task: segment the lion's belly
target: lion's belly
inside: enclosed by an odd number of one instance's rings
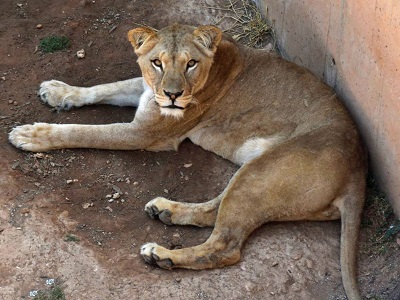
[[[258,157],[265,152],[280,143],[283,139],[279,136],[270,136],[272,137],[261,138],[259,137],[246,140],[242,145],[237,148],[233,155],[233,159],[232,161],[239,165],[242,165]]]
[[[243,139],[237,136],[231,134],[227,134],[209,127],[207,127],[192,131],[187,137],[195,144],[200,146],[204,149],[215,153],[239,165],[242,165],[256,158],[276,145],[283,141],[282,135],[275,135],[263,137],[254,137]]]

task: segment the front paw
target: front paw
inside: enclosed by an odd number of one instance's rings
[[[158,265],[160,267],[164,269],[169,269],[173,268],[174,264],[170,258],[164,257],[162,252],[167,252],[171,250],[169,250],[163,247],[162,247],[155,243],[146,243],[148,244],[144,244],[141,248],[140,254],[141,254],[146,263]]]
[[[79,92],[77,88],[69,85],[63,82],[55,80],[46,81],[42,82],[39,89],[38,94],[43,102],[59,110],[67,110],[75,106],[79,106]]]
[[[52,128],[50,124],[42,123],[36,123],[32,125],[24,125],[13,128],[9,135],[9,141],[16,147],[23,150],[28,151],[37,152],[46,151],[51,149],[51,137],[50,139]]]

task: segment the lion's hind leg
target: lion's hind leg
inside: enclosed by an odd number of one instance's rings
[[[55,80],[45,81],[41,83],[38,93],[39,96],[42,101],[58,110],[67,110],[73,107],[80,107],[85,105],[98,104],[108,104],[122,106],[138,106],[140,97],[144,92],[145,90],[142,77],[132,79],[89,87],[82,87],[72,86],[60,81]]]
[[[165,248],[154,243],[149,243],[142,246],[141,251],[141,255],[146,262],[156,264],[162,268],[177,268],[200,269],[215,268],[233,264],[239,261],[241,252],[241,248],[250,233],[262,224],[263,224],[266,218],[265,214],[260,211],[258,205],[260,199],[265,197],[255,191],[246,199],[248,194],[247,181],[243,180],[241,174],[248,173],[241,168],[236,174],[229,184],[225,191],[217,198],[205,204],[212,208],[212,215],[215,216],[216,203],[220,202],[213,231],[211,235],[206,242],[200,245],[187,248],[171,250]],[[189,213],[192,225],[195,216],[200,221],[201,219],[206,220],[206,216],[203,209],[207,206],[198,206],[202,209],[190,211],[188,204],[178,204],[179,209],[184,209],[178,214],[184,220],[183,210]],[[178,211],[176,207],[172,208],[174,202],[166,200],[160,200],[154,199],[158,209],[167,207],[174,212]],[[150,202],[147,207],[151,206],[155,203]],[[255,198],[251,199],[251,197],[257,194]]]
[[[172,201],[161,197],[157,197],[146,204],[145,210],[152,219],[158,218],[167,225],[194,225],[200,227],[214,226],[215,221],[217,217],[218,209],[223,195],[221,195],[212,200],[204,203],[184,203]]]

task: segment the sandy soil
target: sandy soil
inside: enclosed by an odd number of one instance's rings
[[[13,1],[0,2],[0,149],[0,299],[27,299],[31,291],[48,288],[44,282],[49,278],[58,278],[68,299],[150,299],[157,298],[180,299],[344,299],[339,268],[339,242],[340,226],[339,222],[311,223],[279,223],[265,225],[252,235],[244,248],[242,261],[231,267],[216,270],[196,271],[179,270],[165,271],[146,265],[138,255],[141,244],[152,241],[171,247],[196,245],[206,240],[212,229],[190,227],[169,227],[147,217],[143,210],[144,205],[155,196],[162,195],[175,200],[198,202],[213,198],[220,193],[238,167],[187,142],[183,143],[178,152],[159,153],[88,150],[64,150],[38,155],[22,152],[12,147],[7,141],[7,134],[13,126],[37,121],[63,123],[89,123],[94,124],[129,121],[134,117],[135,109],[100,106],[87,107],[58,114],[39,102],[36,95],[37,86],[44,80],[57,79],[76,85],[87,86],[130,78],[140,74],[135,62],[136,58],[126,38],[126,32],[138,23],[145,23],[157,29],[173,22],[193,24],[215,23],[225,11],[216,8],[225,6],[227,1],[179,1],[169,1],[51,0]],[[363,230],[360,245],[359,278],[364,297],[386,299],[400,279],[400,250],[395,243],[384,253],[373,252],[366,248],[368,241],[367,231]],[[51,54],[44,54],[35,50],[41,38],[54,34],[68,36],[72,42],[71,49]],[[86,49],[86,58],[78,59],[74,53],[81,48]],[[110,203],[107,195],[119,192],[122,196]]]

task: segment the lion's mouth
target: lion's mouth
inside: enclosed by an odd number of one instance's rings
[[[186,108],[182,107],[172,104],[172,105],[165,106],[161,106],[162,108],[166,108],[179,109],[183,110]]]

